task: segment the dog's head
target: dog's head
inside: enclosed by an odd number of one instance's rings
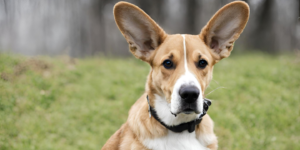
[[[120,2],[115,5],[114,10],[114,14],[117,25],[125,38],[129,44],[129,48],[134,56],[150,64],[151,68],[146,88],[150,101],[151,105],[160,110],[165,109],[169,109],[163,111],[177,115],[183,114],[187,116],[196,116],[203,112],[203,96],[204,92],[212,78],[213,66],[221,59],[229,56],[233,48],[234,41],[237,40],[247,23],[249,16],[249,7],[245,2],[237,1],[226,5],[216,13],[202,30],[199,35],[179,35],[181,34],[170,35],[166,34],[147,14],[135,5],[125,2]],[[165,118],[161,114],[160,117]]]

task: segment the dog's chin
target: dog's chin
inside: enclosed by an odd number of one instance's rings
[[[188,104],[184,104],[183,106],[182,104],[180,111],[179,110],[180,113],[189,114],[194,114],[192,113],[196,114],[200,114],[200,111],[198,109],[197,104],[192,105]]]
[[[192,114],[194,113],[198,114],[195,110],[188,108],[184,110],[180,113],[188,114]]]
[[[200,114],[201,112],[197,110],[189,108],[185,108],[187,109],[183,109],[175,113],[171,112],[172,114],[176,116],[177,115],[182,114],[191,115],[196,114]]]
[[[201,100],[197,100],[197,102],[191,103],[187,103],[180,99],[180,100],[172,100],[171,101],[170,109],[171,113],[172,114],[176,117],[177,115],[182,114],[185,116],[186,115],[194,115],[201,114],[202,111],[201,106],[198,106],[198,103],[202,101]],[[173,102],[177,102],[177,103],[171,103]],[[179,105],[178,102],[178,101],[179,101]],[[171,107],[174,106],[176,107]],[[173,105],[174,104],[176,105]]]

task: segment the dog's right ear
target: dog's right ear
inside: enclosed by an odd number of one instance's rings
[[[149,62],[151,58],[151,55],[155,50],[163,41],[166,36],[166,33],[142,10],[136,6],[132,4],[125,2],[118,2],[114,7],[114,15],[116,23],[121,32],[129,44],[129,48],[132,53],[138,58],[144,61]]]

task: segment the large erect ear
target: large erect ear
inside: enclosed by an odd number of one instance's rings
[[[164,31],[143,11],[135,5],[125,2],[118,2],[114,7],[114,15],[116,23],[125,38],[129,44],[129,49],[136,57],[145,61],[149,61],[151,55],[156,48],[161,44],[164,39],[166,35]]]
[[[250,11],[247,3],[240,1],[236,1],[230,3],[226,5],[217,12],[210,20],[207,24],[202,30],[200,34],[200,36],[208,46],[212,49],[213,53],[217,60],[219,60],[223,58],[228,57],[233,48],[234,41],[238,39],[239,36],[242,32],[246,25],[249,18]]]

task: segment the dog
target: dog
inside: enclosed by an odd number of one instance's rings
[[[228,4],[217,11],[198,35],[191,35],[179,34],[169,35],[153,20],[142,10],[138,7],[132,4],[125,2],[118,2],[114,7],[114,15],[116,24],[128,43],[130,52],[137,58],[148,63],[151,67],[147,80],[145,93],[137,100],[130,110],[127,122],[109,138],[102,150],[191,150],[218,149],[218,142],[213,130],[214,125],[212,120],[206,112],[210,103],[204,97],[204,93],[209,84],[212,79],[213,70],[213,66],[222,59],[229,56],[233,48],[234,43],[243,31],[248,21],[250,13],[249,7],[247,3],[240,1],[236,1]]]

